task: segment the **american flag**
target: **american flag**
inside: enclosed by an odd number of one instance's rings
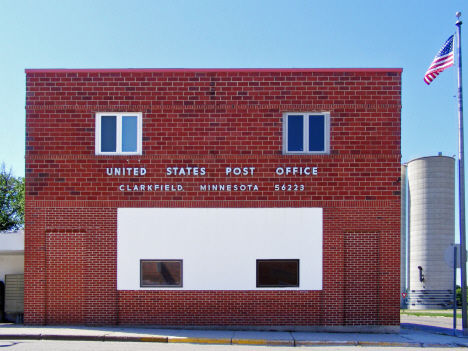
[[[453,65],[454,63],[453,43],[454,35],[452,35],[445,43],[436,56],[430,66],[425,75],[424,80],[428,85],[438,76],[440,72]]]

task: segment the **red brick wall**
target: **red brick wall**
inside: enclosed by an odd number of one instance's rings
[[[117,240],[116,235],[116,210],[101,208],[72,208],[63,204],[36,204],[30,202],[28,224],[29,228],[38,228],[35,232],[29,231],[25,238],[25,303],[28,307],[25,312],[28,319],[26,323],[35,324],[115,324],[117,320],[116,259]],[[32,218],[41,218],[40,222]]]
[[[108,324],[216,325],[399,325],[400,135],[401,69],[327,70],[27,70],[26,171],[25,324]],[[229,291],[116,291],[116,209],[120,207],[324,207],[323,266],[323,291]],[[143,112],[143,156],[94,156],[95,112],[132,111]],[[329,111],[331,116],[330,155],[282,155],[282,114],[287,111]],[[120,184],[183,184],[184,192],[138,192],[117,190]],[[258,184],[259,191],[227,192],[200,191],[200,184]],[[276,176],[275,168],[289,166],[318,167],[318,176]],[[165,167],[202,166],[208,170],[206,176],[166,176]],[[146,167],[148,173],[143,177],[106,176],[106,167]],[[226,166],[256,167],[255,175],[238,177],[225,175]],[[303,192],[275,191],[274,184],[305,184]]]
[[[119,324],[127,325],[136,324],[167,325],[167,326],[184,325],[244,326],[249,325],[257,326],[262,325],[268,326],[275,325],[320,325],[321,309],[319,302],[321,293],[316,291],[185,291],[125,291],[119,292]]]

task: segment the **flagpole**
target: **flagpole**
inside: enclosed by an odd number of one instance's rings
[[[464,160],[464,144],[463,121],[463,106],[462,83],[462,68],[461,45],[461,26],[462,22],[458,19],[456,23],[457,28],[458,72],[458,109],[459,131],[459,219],[460,241],[461,253],[460,251],[461,265],[461,281],[462,303],[462,328],[464,336],[468,336],[467,303],[467,282],[466,263],[467,255],[466,251],[465,216],[465,191]],[[458,18],[462,15],[458,11],[455,16]]]

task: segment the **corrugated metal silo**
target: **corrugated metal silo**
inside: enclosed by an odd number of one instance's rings
[[[409,280],[409,309],[437,309],[446,308],[451,305],[452,297],[450,292],[453,288],[453,271],[444,261],[444,250],[454,242],[455,230],[455,161],[453,157],[438,156],[418,158],[409,162],[407,169],[409,213],[409,260],[408,264]]]

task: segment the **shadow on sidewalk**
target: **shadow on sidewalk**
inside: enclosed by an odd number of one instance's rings
[[[455,330],[452,328],[448,328],[423,324],[407,323],[401,323],[400,326],[403,329],[408,329],[410,330],[426,332],[451,336],[455,336],[462,337],[463,335],[462,331],[460,330]]]

